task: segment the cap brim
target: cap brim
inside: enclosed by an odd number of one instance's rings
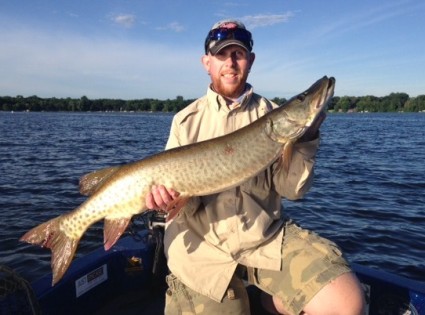
[[[248,51],[249,51],[248,47],[240,41],[232,39],[229,40],[221,41],[209,49],[212,55],[218,54],[217,53],[224,48],[232,45],[236,45],[241,47]]]

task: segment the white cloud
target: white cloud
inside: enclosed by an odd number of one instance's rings
[[[78,18],[81,16],[78,14],[73,12],[69,12],[68,15],[69,17],[74,18]]]
[[[290,18],[294,16],[294,12],[289,11],[283,14],[265,14],[251,15],[240,17],[239,19],[244,22],[244,23],[248,29],[253,29],[255,28],[269,26],[277,24],[284,23],[288,22]]]
[[[134,24],[136,20],[136,18],[134,15],[128,14],[122,14],[112,17],[112,19],[115,23],[120,25],[126,28],[131,28]]]
[[[185,30],[184,26],[177,22],[172,22],[165,26],[158,27],[155,29],[162,31],[167,30],[171,30],[175,32],[181,32]]]

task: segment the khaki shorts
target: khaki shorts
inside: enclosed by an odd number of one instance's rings
[[[247,271],[248,282],[255,285],[268,294],[279,297],[287,310],[293,314],[299,314],[307,303],[327,284],[334,279],[343,274],[351,271],[340,250],[335,243],[323,238],[312,232],[301,228],[289,220],[284,227],[284,237],[282,249],[282,270],[278,271],[256,268],[238,268]],[[173,275],[168,276],[167,281],[169,288],[166,295],[165,315],[179,314],[183,315],[196,314],[238,314],[243,315],[250,314],[248,296],[242,279],[239,274],[235,272],[226,294],[221,303],[217,302],[190,289],[182,283]]]

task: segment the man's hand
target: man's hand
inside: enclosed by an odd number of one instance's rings
[[[317,138],[318,136],[318,132],[321,125],[325,119],[326,117],[326,113],[322,111],[317,117],[310,127],[306,130],[305,134],[297,141],[300,142],[306,142],[311,141]]]
[[[172,189],[169,189],[162,185],[157,186],[153,186],[151,192],[146,195],[146,205],[148,209],[154,209],[158,210],[167,211],[168,206],[181,194]]]

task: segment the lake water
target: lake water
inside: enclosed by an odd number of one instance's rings
[[[351,261],[405,276],[425,282],[425,114],[329,114],[322,128],[322,142],[317,159],[315,183],[303,200],[295,202],[283,201],[287,213],[304,227],[312,229],[338,243]],[[72,210],[86,199],[78,194],[78,180],[80,176],[93,170],[140,159],[163,150],[168,134],[173,114],[146,113],[19,113],[0,112],[0,263],[13,268],[30,281],[34,280],[50,270],[50,251],[19,242],[19,238],[29,229],[53,217]],[[96,224],[90,228],[81,240],[77,253],[77,257],[102,245],[103,224]]]

